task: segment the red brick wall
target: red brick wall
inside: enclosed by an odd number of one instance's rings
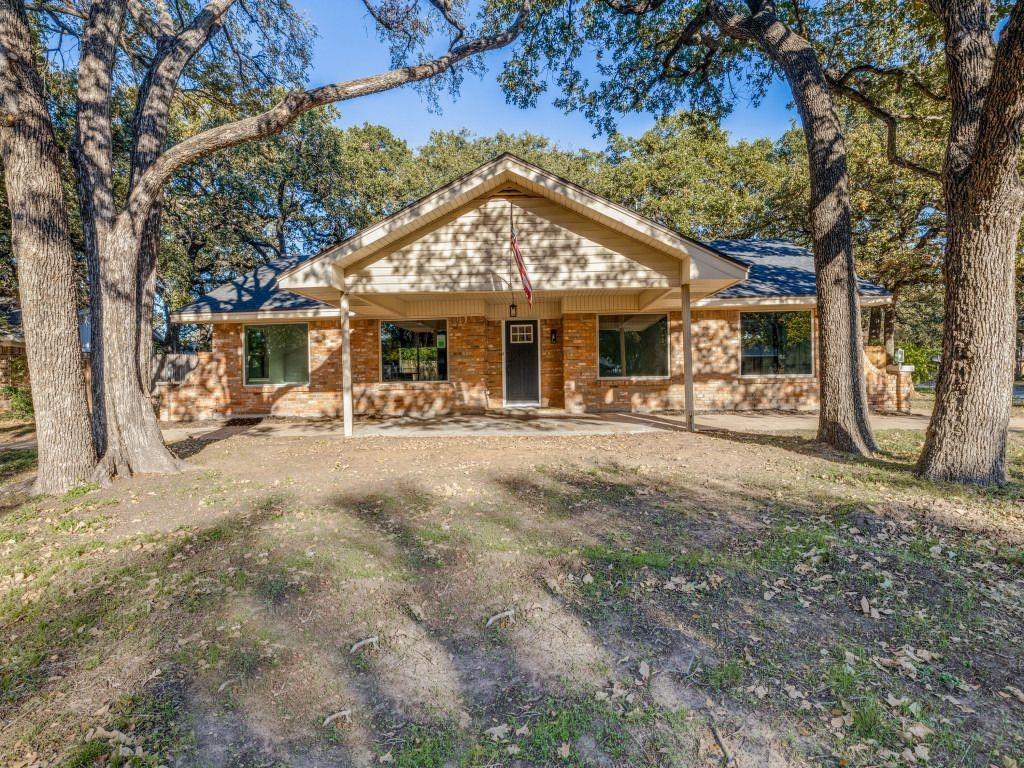
[[[181,384],[165,386],[161,394],[161,418],[169,420],[186,420],[230,416],[265,414],[318,417],[339,415],[341,410],[340,388],[337,383],[341,381],[341,332],[337,319],[308,322],[310,382],[306,385],[243,385],[243,323],[215,324],[211,352],[200,354],[197,366]],[[353,345],[357,340],[357,334],[353,333]]]
[[[541,364],[541,407],[564,408],[563,336],[564,331],[562,318],[541,320],[539,324]],[[553,331],[555,336],[555,341],[551,342]]]
[[[26,353],[24,346],[9,345],[0,343],[0,386],[13,386],[21,388],[28,388],[28,374]]]
[[[335,417],[341,414],[341,330],[336,319],[309,322],[310,358],[310,384],[298,386],[244,386],[242,382],[243,324],[215,324],[212,352],[200,354],[198,364],[183,383],[164,387],[160,415],[166,421],[263,414],[304,417]],[[354,318],[352,328],[354,411],[363,415],[434,415],[452,412],[473,412],[503,406],[503,323],[478,317],[448,319],[449,382],[380,382],[379,321]],[[572,314],[540,322],[542,406],[576,411],[624,410],[629,411],[681,410],[684,406],[682,331],[681,313],[669,313],[670,351],[670,376],[663,379],[598,380],[596,314]],[[740,377],[739,310],[695,310],[693,316],[695,396],[697,410],[804,409],[817,407],[818,389],[816,376],[770,377]],[[896,378],[866,362],[867,387],[871,406],[879,410],[895,410]],[[909,376],[903,376],[905,399],[912,391]]]
[[[318,418],[339,416],[342,408],[341,379],[341,330],[337,320],[309,321],[310,377],[309,385],[247,386],[243,384],[243,324],[215,324],[212,351],[200,354],[198,364],[183,383],[164,387],[161,398],[161,419],[186,420],[247,415],[267,415]],[[379,321],[354,319],[352,323],[353,403],[355,413],[365,415],[432,415],[454,411],[482,411],[488,406],[487,351],[488,324],[482,317],[452,318],[448,320],[449,382],[380,382]]]
[[[729,410],[760,410],[767,409],[796,410],[817,408],[818,403],[818,384],[816,375],[745,377],[740,375],[740,358],[741,350],[739,310],[694,310],[692,315],[694,344],[695,406],[698,411]],[[815,347],[815,372],[817,369],[817,351]]]
[[[739,310],[694,310],[692,318],[696,410],[789,409],[814,408],[817,404],[817,381],[815,377],[772,377],[750,378],[740,376],[740,345]],[[635,411],[674,410],[685,408],[682,317],[681,312],[671,312],[669,316],[670,350],[670,370],[668,379],[598,379],[596,345],[597,324],[595,314],[568,315],[563,318],[565,329],[565,395],[567,407],[574,411],[625,410]]]
[[[12,345],[0,344],[0,387],[11,386],[23,389],[28,389],[29,385],[27,366],[27,360],[24,347]],[[5,411],[9,408],[10,404],[6,397],[0,392],[0,412]]]
[[[875,362],[866,354],[864,362],[867,394],[870,408],[882,412],[895,412],[900,405],[904,411],[909,408],[909,401],[914,393],[913,379],[910,373],[891,374],[884,369],[876,367]],[[897,387],[903,389],[898,398],[897,394]]]
[[[503,323],[499,321],[486,321],[485,350],[485,378],[488,395],[487,407],[496,409],[503,407],[503,334],[504,330]]]
[[[563,368],[565,399],[565,407],[573,412],[594,411],[649,411],[682,409],[685,404],[681,313],[669,313],[670,359],[669,377],[658,379],[626,378],[618,379],[598,379],[597,314],[576,314],[564,316]]]

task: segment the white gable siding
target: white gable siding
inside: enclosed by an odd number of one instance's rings
[[[680,260],[628,237],[542,197],[505,191],[475,202],[441,219],[429,228],[401,240],[346,271],[346,285],[357,292],[380,293],[456,291],[507,291],[510,265],[509,239],[510,207],[514,214],[521,248],[535,291],[546,291],[607,288],[666,288],[680,284]],[[513,266],[512,279],[516,288],[520,284]]]

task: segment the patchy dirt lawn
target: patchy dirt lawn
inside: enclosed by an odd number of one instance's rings
[[[1015,435],[1010,448],[1014,483],[996,492],[922,483],[908,471],[921,436],[887,432],[881,459],[867,463],[824,454],[804,438],[668,433],[596,437],[291,439],[243,436],[175,446],[194,469],[180,476],[130,480],[104,490],[81,488],[61,498],[21,498],[32,464],[31,450],[0,454],[4,504],[0,522],[0,766],[282,766],[713,765],[766,766],[871,765],[1014,766],[1024,762],[1024,439]]]

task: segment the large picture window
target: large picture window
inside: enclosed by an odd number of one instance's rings
[[[812,373],[811,315],[809,311],[741,313],[741,374],[746,375],[804,375]]]
[[[419,320],[394,322],[382,321],[380,325],[382,373],[382,381],[446,381],[448,377],[447,364],[447,336],[446,319],[434,320]]]
[[[631,315],[608,315],[599,317],[599,376],[604,378],[625,377],[664,377],[668,375],[668,358],[669,340],[667,315],[635,314]]]
[[[275,324],[271,325],[245,326],[244,355],[245,384],[252,385],[309,384],[308,331],[306,324]]]

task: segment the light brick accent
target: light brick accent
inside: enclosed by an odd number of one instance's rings
[[[183,383],[166,385],[161,394],[161,419],[176,421],[248,415],[268,415],[315,418],[341,415],[341,332],[337,319],[309,321],[310,381],[308,385],[244,386],[242,380],[243,358],[243,324],[215,324],[212,350],[198,355],[198,364]],[[353,392],[355,413],[368,416],[418,415],[427,416],[501,408],[503,404],[503,323],[479,317],[448,318],[448,352],[449,382],[380,382],[379,320],[356,319],[352,320]],[[541,367],[541,405],[575,412],[680,410],[685,407],[681,312],[669,312],[670,376],[659,379],[598,379],[596,314],[572,314],[540,321]],[[693,319],[696,410],[813,409],[819,404],[817,376],[740,377],[740,312],[736,310],[694,310]],[[870,405],[877,410],[896,410],[896,377],[877,368],[865,357],[866,381]],[[903,375],[904,403],[913,391],[909,375]]]
[[[816,375],[774,376],[752,377],[741,375],[740,310],[694,310],[692,314],[694,347],[695,408],[699,411],[740,410],[808,410],[818,407],[818,383]],[[815,344],[815,372],[818,366],[817,349]],[[816,336],[816,319],[812,332]]]
[[[866,355],[864,360],[865,368],[865,378],[869,407],[873,410],[881,412],[897,412],[897,405],[902,405],[903,410],[907,410],[910,399],[914,393],[913,379],[910,373],[891,374],[882,368],[876,367],[875,362],[870,356]],[[902,388],[901,397],[897,397],[897,387]]]
[[[13,386],[21,388],[28,386],[28,373],[26,353],[23,346],[0,343],[0,386]]]
[[[544,319],[539,322],[541,369],[541,403],[543,407],[564,408],[563,336],[564,338],[563,318],[556,319]],[[553,331],[555,335],[555,342],[551,341]]]

